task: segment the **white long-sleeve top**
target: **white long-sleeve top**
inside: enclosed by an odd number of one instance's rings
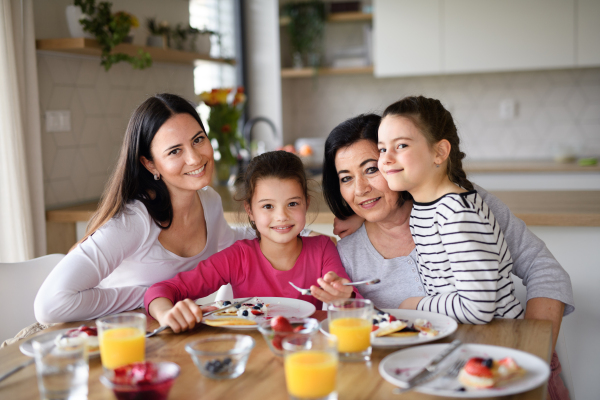
[[[510,253],[502,231],[493,214],[476,190],[459,194],[450,193],[430,203],[414,202],[410,220],[410,229],[415,242],[418,255],[418,264],[427,294],[418,304],[417,309],[441,313],[454,317],[461,323],[480,324],[486,323],[495,318],[522,318],[524,313],[519,301],[514,295],[514,288],[510,274],[513,264]]]
[[[35,316],[39,322],[52,323],[94,319],[103,316],[143,307],[143,299],[147,288],[158,282],[172,278],[178,273],[193,269],[199,262],[228,247],[238,240],[255,238],[254,231],[245,228],[233,229],[225,221],[220,195],[211,188],[197,191],[204,210],[207,233],[206,247],[194,257],[181,257],[165,249],[158,240],[161,230],[152,219],[143,203],[136,200],[127,205],[124,212],[110,220],[86,240],[65,256],[49,275],[38,292],[34,304]]]

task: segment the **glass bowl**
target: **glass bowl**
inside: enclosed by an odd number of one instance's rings
[[[209,336],[186,344],[185,349],[190,355],[194,363],[201,373],[206,376],[213,379],[231,379],[236,378],[244,372],[249,355],[256,343],[252,337],[246,335],[232,334],[224,334],[220,335]]]
[[[313,318],[306,318],[302,319],[296,318],[288,318],[289,322],[296,331],[292,332],[277,332],[272,329],[270,324],[270,320],[264,321],[258,325],[258,328],[266,342],[268,346],[275,355],[279,356],[283,356],[284,352],[281,344],[283,339],[289,335],[296,333],[311,334],[317,332],[319,328],[319,321]],[[303,325],[303,329],[299,329],[297,328]]]
[[[112,370],[107,370],[100,378],[101,382],[107,387],[112,389],[117,399],[122,400],[146,399],[151,400],[166,400],[172,386],[180,371],[180,367],[176,364],[172,362],[153,362],[148,361],[129,364]]]

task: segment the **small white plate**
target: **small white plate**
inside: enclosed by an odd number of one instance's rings
[[[34,357],[34,353],[32,343],[32,341],[43,337],[58,336],[62,335],[72,330],[77,328],[69,328],[65,329],[47,332],[31,337],[21,343],[19,347],[20,351],[25,355],[30,357]],[[88,354],[89,357],[95,357],[100,355],[100,351],[96,350]]]
[[[440,371],[446,369],[458,360],[467,360],[473,357],[492,358],[497,360],[507,357],[513,358],[519,366],[526,370],[526,374],[521,378],[507,382],[501,386],[488,389],[465,388],[467,391],[458,391],[463,385],[455,378],[444,377],[443,373],[437,378],[413,389],[419,392],[438,396],[462,398],[478,398],[507,396],[535,389],[549,379],[550,371],[548,364],[538,357],[525,352],[505,347],[477,344],[464,344],[449,357],[439,365]],[[406,387],[406,382],[413,376],[419,372],[437,355],[443,351],[448,344],[431,344],[401,350],[393,353],[384,358],[379,365],[379,372],[384,379],[396,386]]]
[[[439,335],[432,337],[427,337],[418,335],[406,337],[377,337],[371,340],[372,346],[378,348],[396,348],[432,342],[448,336],[455,332],[458,326],[456,321],[452,318],[445,315],[423,311],[398,309],[381,309],[398,319],[408,320],[408,326],[412,325],[416,319],[427,319],[433,326],[433,328],[439,331]],[[328,334],[328,322],[326,318],[321,324],[321,330]]]
[[[278,297],[257,297],[248,302],[254,302],[258,299],[268,305],[267,315],[264,317],[256,317],[255,322],[256,320],[257,325],[238,325],[221,326],[220,328],[247,330],[257,329],[257,326],[259,324],[266,319],[281,315],[287,318],[306,318],[311,316],[316,311],[316,307],[311,303],[298,299]],[[225,318],[230,318],[233,316],[217,316],[213,314],[205,318],[208,320],[215,320]],[[244,299],[233,299],[230,301],[235,302]]]

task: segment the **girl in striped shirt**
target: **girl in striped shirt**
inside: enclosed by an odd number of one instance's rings
[[[462,323],[485,324],[495,318],[523,318],[523,309],[514,295],[514,287],[511,279],[512,261],[504,236],[492,213],[467,178],[462,168],[462,159],[466,156],[459,148],[459,138],[452,116],[442,105],[440,101],[419,96],[405,98],[387,107],[383,115],[378,134],[378,147],[380,151],[379,167],[392,190],[409,192],[414,200],[410,220],[410,228],[417,249],[419,269],[427,293],[426,297],[412,297],[404,301],[400,307],[441,313],[453,317]]]

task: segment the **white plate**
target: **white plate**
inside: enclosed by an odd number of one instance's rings
[[[20,351],[25,355],[30,357],[34,357],[34,353],[32,343],[32,341],[39,338],[62,335],[71,330],[75,329],[77,328],[69,328],[65,329],[47,332],[29,338],[22,343],[19,347]],[[100,351],[96,350],[88,354],[89,357],[95,357],[100,355]]]
[[[388,313],[399,319],[408,320],[408,326],[412,325],[415,319],[419,318],[428,320],[433,326],[433,328],[439,331],[439,335],[434,337],[417,336],[403,337],[377,337],[371,340],[372,347],[383,348],[395,348],[427,343],[449,336],[457,330],[457,322],[452,318],[445,315],[423,311],[398,309],[383,309],[381,310]],[[321,330],[328,334],[328,323],[325,319],[321,324]]]
[[[248,301],[253,303],[258,299],[268,305],[267,317],[256,317],[257,325],[238,325],[221,326],[221,328],[247,330],[257,329],[258,324],[266,319],[281,315],[287,318],[306,318],[310,316],[316,311],[316,307],[312,304],[303,300],[279,297],[264,297],[260,296]],[[225,318],[230,318],[233,316],[217,316],[213,314],[207,317],[208,320],[215,320]],[[235,302],[244,299],[240,298],[241,299],[233,299],[230,301]]]
[[[414,389],[419,392],[438,396],[466,398],[500,397],[520,393],[534,389],[541,385],[549,379],[550,369],[547,363],[537,356],[521,351],[505,347],[477,344],[464,344],[449,357],[440,364],[440,370],[442,371],[453,364],[458,360],[467,360],[472,357],[493,358],[497,360],[507,357],[512,357],[518,365],[526,370],[526,374],[521,378],[506,383],[498,387],[487,389],[473,389],[469,388],[465,391],[458,391],[463,385],[455,378],[444,377],[443,373],[437,378]],[[389,355],[382,360],[379,365],[379,372],[385,380],[399,387],[406,387],[406,382],[417,373],[449,344],[432,344],[400,350]]]

